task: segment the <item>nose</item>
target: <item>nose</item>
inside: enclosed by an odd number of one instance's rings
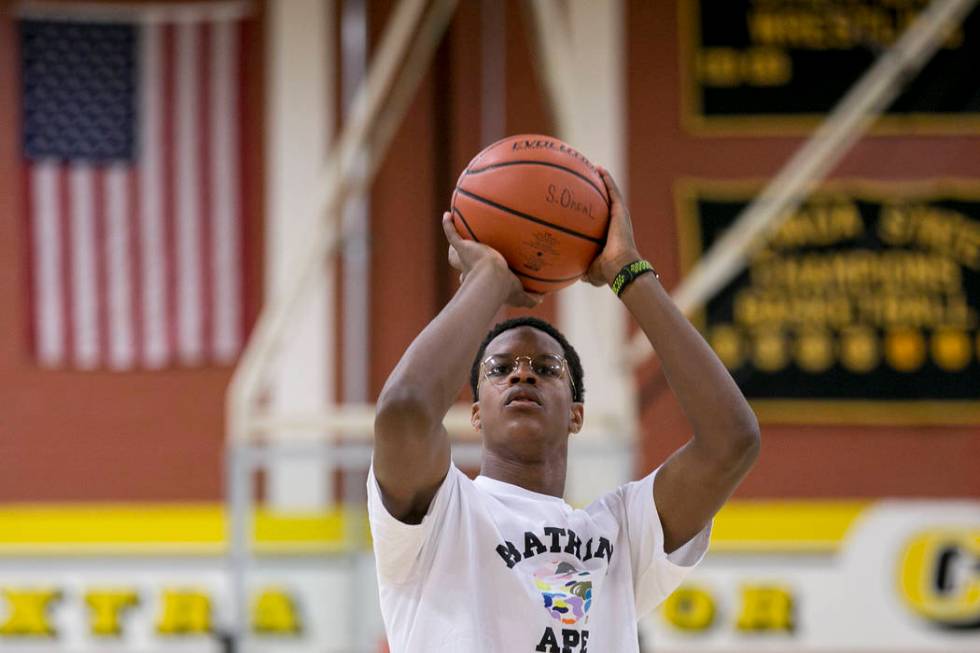
[[[531,384],[536,384],[537,378],[534,372],[530,361],[520,357],[516,362],[516,366],[509,379],[511,385],[522,382],[522,369],[526,371],[523,377],[524,382]]]

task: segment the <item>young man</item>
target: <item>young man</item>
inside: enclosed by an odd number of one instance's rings
[[[633,237],[629,216],[615,182],[605,170],[599,169],[611,197],[611,220],[606,245],[586,276],[592,284],[611,284],[652,343],[675,393],[694,430],[693,438],[646,478],[620,487],[579,511],[563,502],[568,437],[581,429],[584,417],[582,370],[573,348],[548,323],[526,319],[502,323],[480,342],[501,305],[534,306],[541,298],[527,294],[498,251],[458,236],[448,214],[442,218],[452,265],[461,272],[461,287],[449,303],[413,342],[387,381],[378,402],[373,465],[368,481],[369,507],[384,618],[392,653],[587,653],[625,653],[638,650],[636,621],[673,591],[706,550],[710,522],[754,462],[760,445],[757,420],[725,368],[672,302],[652,271],[645,273]],[[474,395],[472,423],[483,435],[482,475],[471,481],[451,463],[448,436],[441,423],[469,372]]]

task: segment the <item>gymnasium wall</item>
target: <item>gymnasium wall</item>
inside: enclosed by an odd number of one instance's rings
[[[124,637],[138,651],[185,646],[217,651],[210,639],[228,613],[229,593],[223,567],[224,395],[232,368],[219,366],[132,372],[41,370],[31,357],[27,226],[20,201],[23,180],[19,136],[17,41],[10,2],[0,2],[0,307],[0,552],[0,586],[25,591],[57,590],[43,605],[64,642],[97,648],[104,641],[92,636],[87,591],[130,583],[141,598],[125,621]],[[754,650],[764,637],[769,650],[851,650],[861,634],[861,650],[973,650],[976,630],[956,634],[930,626],[935,604],[903,605],[898,582],[929,584],[932,571],[904,554],[936,544],[935,533],[952,526],[963,550],[976,555],[976,499],[980,494],[980,421],[763,420],[763,456],[715,527],[713,555],[676,601],[644,624],[645,636],[662,650]],[[481,3],[463,1],[371,187],[370,389],[375,397],[407,345],[453,294],[458,280],[448,265],[439,220],[460,170],[485,143],[481,134]],[[641,250],[654,262],[669,290],[685,274],[678,197],[683,183],[761,182],[772,176],[803,141],[799,131],[723,134],[694,130],[682,111],[682,49],[678,35],[684,2],[625,1],[628,161],[623,177]],[[332,510],[313,515],[259,514],[256,538],[264,555],[254,589],[274,616],[259,624],[281,650],[378,639],[370,557],[345,551],[346,527],[360,517]],[[966,133],[912,135],[894,131],[866,136],[831,174],[834,179],[900,183],[937,178],[976,179],[980,173],[980,137]],[[253,325],[263,300],[265,239],[264,66],[266,2],[257,2],[242,32],[247,97],[244,123],[246,328]],[[502,133],[553,133],[523,0],[492,2],[504,15],[504,29],[494,47],[506,63]],[[647,473],[687,439],[690,429],[655,362],[637,371],[642,430],[634,474]],[[371,46],[376,45],[395,1],[368,0]],[[336,370],[345,352],[338,292]],[[534,314],[556,319],[555,300],[549,297]],[[10,636],[31,647],[47,633]],[[169,610],[187,609],[185,621],[161,618]],[[194,620],[213,608],[214,623]]]
[[[221,403],[229,369],[201,369],[127,373],[40,371],[29,358],[27,233],[20,209],[16,92],[16,42],[9,12],[3,16],[3,93],[3,159],[4,248],[2,392],[6,393],[3,448],[12,471],[0,477],[0,496],[12,500],[215,499],[220,496]],[[406,345],[452,293],[456,281],[445,260],[439,219],[459,170],[480,147],[479,49],[473,45],[481,14],[475,3],[463,3],[380,171],[372,193],[371,388],[376,393]],[[628,3],[629,171],[630,204],[641,248],[655,261],[668,289],[681,278],[675,191],[677,179],[758,180],[773,174],[801,142],[799,136],[729,137],[695,135],[681,125],[676,5],[672,3]],[[966,496],[979,491],[968,462],[980,455],[976,426],[837,426],[766,424],[763,458],[740,491],[743,496]],[[980,162],[977,136],[866,136],[833,173],[833,177],[896,180],[974,176]],[[510,3],[506,11],[506,133],[549,132],[551,128],[519,4]],[[651,367],[638,375],[645,429],[645,458],[636,471],[653,466],[686,439],[688,429],[660,374]],[[261,177],[261,36],[259,19],[250,22],[244,58],[250,88],[248,147],[243,151],[246,172],[253,180]],[[262,183],[248,183],[248,320],[254,319],[260,301]],[[376,38],[384,22],[384,2],[371,15]],[[554,317],[554,305],[549,298],[539,312]],[[345,351],[342,337],[337,344],[338,363]],[[878,463],[882,451],[888,451],[888,465]]]

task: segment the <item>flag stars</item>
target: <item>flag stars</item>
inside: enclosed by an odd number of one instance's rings
[[[117,24],[108,25],[26,20],[20,26],[24,76],[24,147],[27,158],[88,160],[101,163],[116,160],[132,160],[135,147],[136,43],[134,26]]]

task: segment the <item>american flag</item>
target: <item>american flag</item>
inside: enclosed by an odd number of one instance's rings
[[[37,360],[44,367],[128,369],[231,362],[243,343],[243,285],[240,114],[243,82],[239,64],[240,32],[245,5],[149,5],[114,15],[110,5],[83,5],[96,14],[61,4],[69,13],[33,12],[27,3],[19,21],[25,197],[31,251],[32,339]]]

